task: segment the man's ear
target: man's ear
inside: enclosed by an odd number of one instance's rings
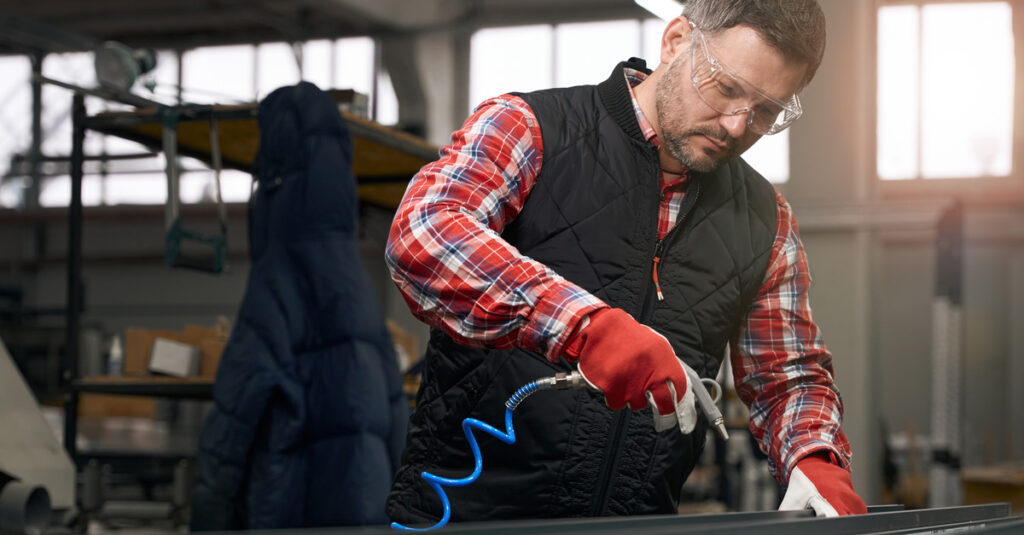
[[[667,65],[671,63],[677,55],[688,48],[690,41],[691,28],[689,20],[685,16],[680,15],[669,22],[664,31],[661,42],[661,49],[660,62]]]

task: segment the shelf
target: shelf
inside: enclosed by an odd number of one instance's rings
[[[169,424],[168,422],[143,418],[104,417],[80,419],[77,441],[77,450],[83,458],[114,459],[150,458],[175,459],[194,457],[199,440],[200,428]]]
[[[438,157],[437,148],[416,137],[346,112],[340,112],[348,125],[352,137],[354,160],[352,166],[358,185],[359,197],[363,202],[391,209],[396,208],[405,191],[408,180],[424,165]],[[225,167],[251,172],[259,144],[258,103],[231,106],[189,105],[179,107],[178,134],[178,153],[210,163],[210,120],[215,121],[220,142],[222,161]],[[162,151],[162,123],[160,113],[155,108],[126,112],[105,112],[85,118],[86,127],[91,130],[135,141],[155,151]]]
[[[212,394],[214,382],[212,378],[183,378],[160,376],[126,377],[109,376],[90,376],[72,382],[73,389],[81,393],[91,393],[115,395],[142,396],[185,399],[212,399]]]

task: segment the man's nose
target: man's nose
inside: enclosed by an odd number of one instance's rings
[[[720,123],[732,138],[737,139],[743,136],[747,128],[747,120],[750,112],[731,115],[722,114],[720,118]]]

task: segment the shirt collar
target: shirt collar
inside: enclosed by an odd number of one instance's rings
[[[634,87],[646,79],[648,75],[642,71],[626,67],[624,73],[627,83],[633,108],[645,140],[653,143],[656,147],[660,147],[654,128],[641,109],[639,102],[634,91]]]
[[[651,143],[660,150],[660,144],[653,126],[642,111],[634,91],[634,87],[646,79],[648,74],[642,71],[626,67],[624,73],[627,83],[633,108],[640,128],[646,140]],[[672,173],[662,170],[663,179],[662,184],[662,190],[680,187],[685,183],[687,176],[685,171],[681,174]]]

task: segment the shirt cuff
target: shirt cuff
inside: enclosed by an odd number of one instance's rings
[[[851,466],[851,460],[849,456],[845,455],[832,444],[822,441],[813,441],[802,445],[790,451],[783,464],[783,473],[780,474],[780,480],[787,485],[792,471],[797,466],[798,462],[807,456],[816,453],[829,453],[830,461],[850,472]]]
[[[562,279],[551,285],[540,296],[527,319],[527,323],[520,329],[517,344],[521,348],[540,352],[550,361],[557,362],[577,323],[589,314],[599,309],[609,307],[603,301],[578,286]]]

